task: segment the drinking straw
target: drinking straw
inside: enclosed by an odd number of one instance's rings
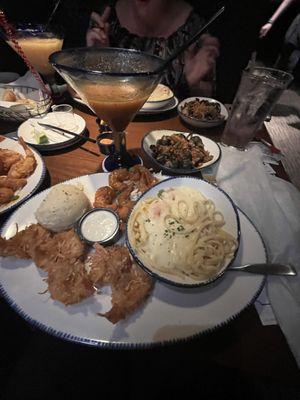
[[[61,0],[57,0],[51,13],[49,17],[47,23],[46,21],[45,27],[47,28],[52,20],[55,13],[59,5]]]

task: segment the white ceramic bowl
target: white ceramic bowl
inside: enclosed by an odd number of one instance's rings
[[[156,88],[151,95],[146,103],[143,105],[142,110],[157,110],[165,107],[171,103],[174,97],[174,95],[171,89],[166,86],[162,84],[158,84]]]
[[[237,209],[231,198],[221,189],[203,180],[196,178],[186,176],[182,177],[170,178],[158,183],[143,194],[136,203],[131,212],[127,223],[126,234],[126,243],[131,254],[137,263],[147,272],[153,277],[170,285],[189,288],[199,287],[211,283],[223,275],[226,270],[234,260],[238,250],[240,237],[240,223]],[[187,186],[198,190],[208,199],[210,199],[215,203],[216,209],[222,213],[225,221],[224,230],[233,236],[237,241],[237,247],[232,259],[226,259],[224,264],[218,272],[210,277],[198,281],[188,277],[183,278],[175,275],[159,271],[138,255],[133,244],[133,235],[130,229],[131,224],[131,219],[135,214],[135,210],[139,207],[140,203],[150,197],[155,197],[159,191],[173,187]]]
[[[199,136],[203,143],[205,150],[209,151],[213,158],[205,163],[204,162],[200,168],[187,169],[181,168],[171,168],[167,167],[156,159],[154,158],[153,153],[150,147],[151,145],[155,145],[159,139],[163,136],[170,136],[174,134],[182,134],[186,136],[191,134],[187,132],[176,131],[172,130],[153,130],[146,134],[143,139],[141,147],[151,160],[155,164],[163,171],[167,174],[172,174],[170,175],[179,174],[192,174],[196,173],[205,168],[217,162],[220,157],[221,153],[220,147],[217,143],[210,139],[204,136],[202,136],[196,133],[193,133],[193,136]]]
[[[186,99],[179,103],[178,107],[177,108],[179,114],[183,121],[192,126],[198,128],[209,128],[217,126],[222,124],[227,120],[228,116],[228,112],[226,108],[223,104],[216,100],[212,98],[202,97],[197,97],[191,97]],[[220,105],[221,109],[221,115],[225,118],[214,120],[203,120],[192,117],[190,117],[182,113],[182,109],[186,103],[196,100],[197,99],[202,100],[206,100],[210,102],[217,103]]]

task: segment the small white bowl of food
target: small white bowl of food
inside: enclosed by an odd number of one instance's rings
[[[131,254],[138,264],[153,277],[170,285],[189,288],[199,287],[210,283],[221,277],[234,260],[239,246],[240,234],[240,224],[237,209],[230,197],[222,190],[206,181],[191,177],[182,177],[170,178],[158,183],[142,195],[132,210],[127,223],[126,243]]]
[[[145,104],[143,105],[142,110],[156,110],[165,107],[173,101],[174,95],[173,91],[168,87],[167,86],[162,84],[158,84],[157,86],[150,96]]]
[[[202,169],[207,167],[217,162],[221,154],[220,148],[218,144],[210,139],[195,133],[184,132],[171,130],[154,130],[147,133],[142,140],[142,148],[151,160],[157,166],[165,173],[170,175],[189,174],[197,173]]]
[[[228,112],[226,108],[223,104],[216,100],[211,98],[203,97],[190,97],[180,102],[177,108],[179,114],[183,121],[192,126],[198,128],[207,128],[214,127],[220,125],[226,121],[228,117]]]

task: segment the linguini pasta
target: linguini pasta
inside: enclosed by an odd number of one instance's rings
[[[205,280],[217,274],[225,263],[226,259],[231,259],[237,246],[237,242],[234,237],[222,229],[225,223],[222,213],[216,210],[215,205],[211,200],[207,199],[198,191],[192,188],[183,186],[159,191],[156,197],[147,198],[135,208],[128,222],[128,235],[130,243],[137,255],[145,265],[169,275],[184,278],[189,278],[196,281]]]

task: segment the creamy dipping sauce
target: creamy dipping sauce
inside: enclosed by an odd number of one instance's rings
[[[99,211],[90,212],[83,220],[81,224],[81,232],[85,239],[91,242],[101,242],[106,240],[112,237],[117,230],[118,226],[118,221],[116,216],[111,212],[104,210],[97,210]]]

